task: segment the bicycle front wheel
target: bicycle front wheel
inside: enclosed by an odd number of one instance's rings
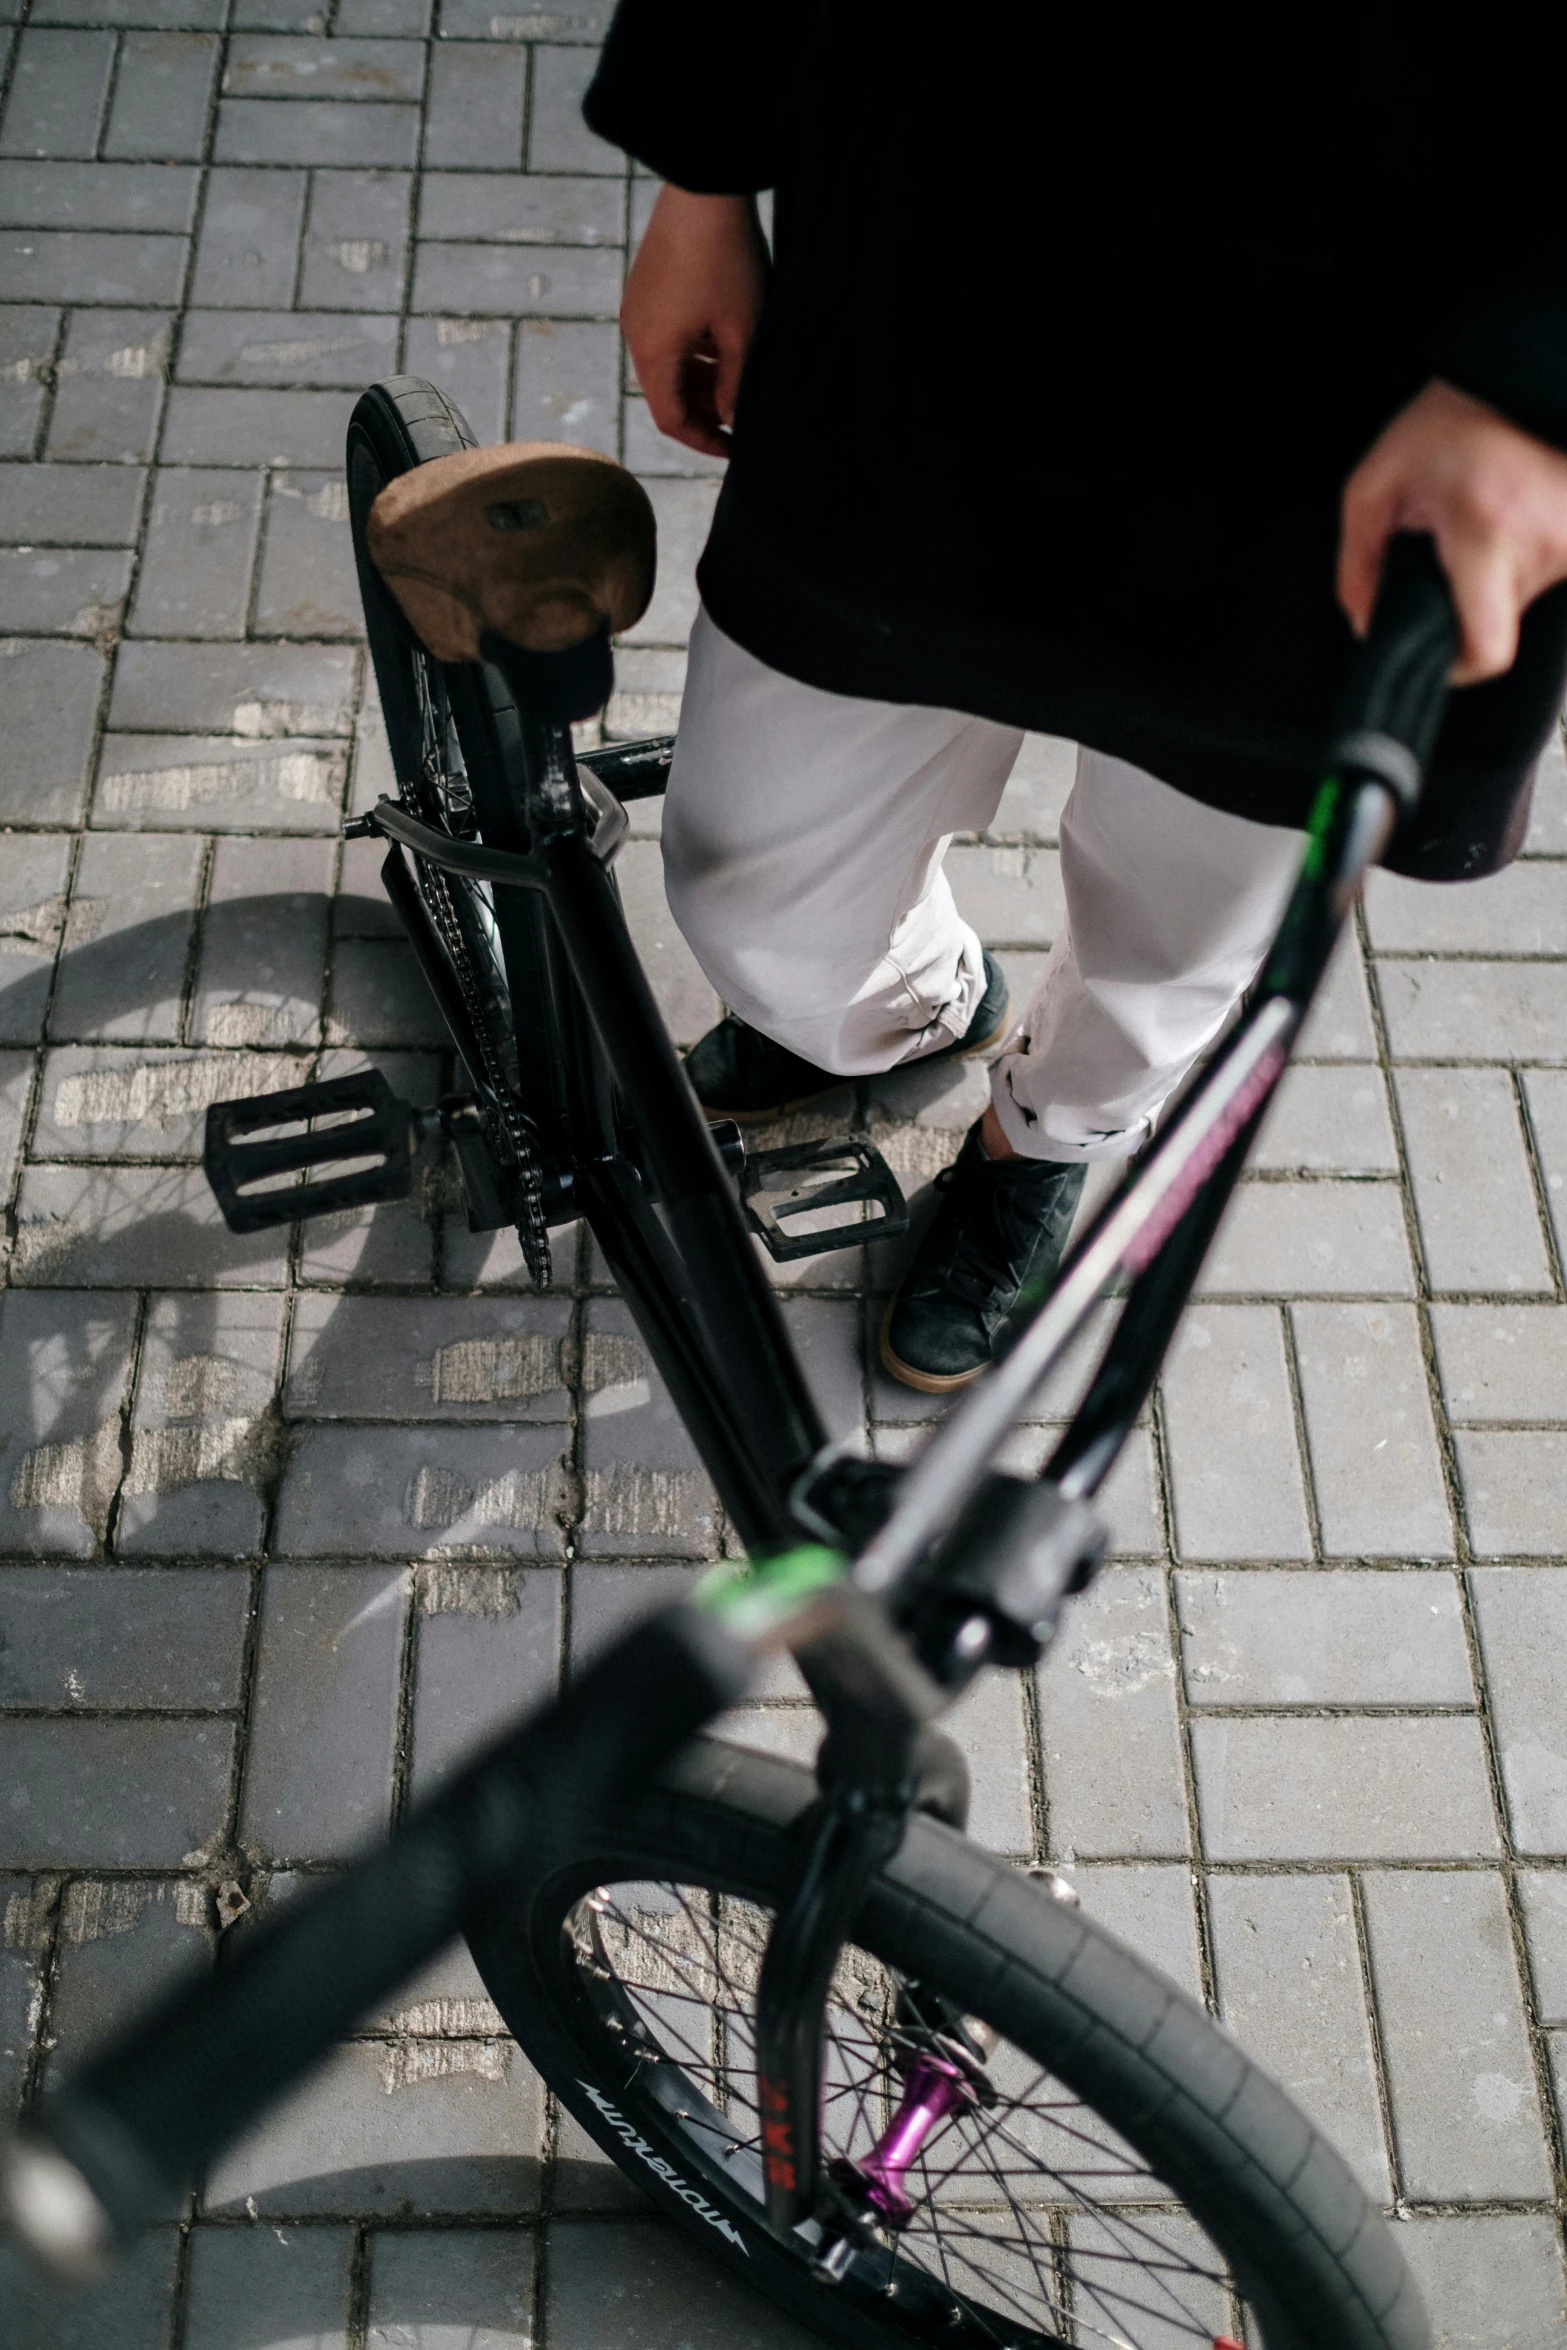
[[[1177,2350],[1247,2342],[1265,2350],[1427,2350],[1425,2314],[1389,2230],[1339,2157],[1284,2095],[1198,2007],[1082,1913],[932,1819],[916,1818],[897,1857],[870,1887],[829,1997],[822,2159],[860,2166],[887,2131],[926,2028],[956,2015],[997,2034],[980,2095],[954,2109],[901,2180],[907,2211],[864,2243],[837,2284],[817,2275],[814,2223],[784,2238],[769,2230],[763,2198],[751,2014],[762,1951],[792,1864],[791,1830],[816,1793],[810,1772],[704,1739],[618,1816],[542,1862],[468,1937],[504,2020],[564,2104],[619,2165],[716,2255],[829,2340],[848,2345]]]

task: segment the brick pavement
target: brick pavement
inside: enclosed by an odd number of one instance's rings
[[[623,376],[613,321],[625,252],[652,194],[579,120],[603,0],[514,15],[447,0],[434,39],[423,0],[9,0],[0,89],[0,1126],[9,1198],[0,1322],[0,2094],[11,2109],[139,1996],[382,1826],[478,1735],[725,1539],[720,1510],[585,1240],[561,1237],[553,1295],[525,1292],[513,1239],[467,1235],[447,1189],[283,1238],[227,1236],[193,1166],[208,1101],[374,1060],[421,1099],[442,1083],[441,1044],[361,849],[336,846],[340,814],[382,788],[386,756],[358,641],[339,453],[352,392],[401,364],[442,382],[485,437],[557,435],[622,453],[646,478],[662,532],[659,598],[621,652],[612,730],[671,725],[715,469],[660,440]],[[1552,753],[1525,859],[1505,878],[1457,891],[1376,882],[1112,1494],[1119,1553],[1032,1687],[993,1679],[958,1712],[988,1842],[1071,1873],[1090,1907],[1206,1998],[1324,2120],[1400,2227],[1452,2350],[1560,2350],[1566,2343],[1557,2185],[1567,2056],[1567,1549],[1559,1500],[1567,1457],[1567,764]],[[26,2350],[265,2350],[268,2345],[781,2345],[801,2338],[719,2281],[542,2099],[463,1957],[451,1953],[221,2170],[190,2227],[151,2240],[108,2289],[62,2311],[0,2256],[4,2305]],[[957,893],[1025,987],[1059,918],[1053,839],[1070,753],[1031,741],[992,833],[953,852]],[[889,1266],[855,1251],[791,1270],[787,1311],[833,1425],[901,1458],[928,1408],[873,1369],[867,1341]],[[914,1188],[949,1157],[982,1092],[972,1069],[845,1089],[821,1122],[864,1121]],[[716,1006],[666,917],[647,807],[620,867],[639,937],[677,1035],[694,1038]],[[807,1752],[810,1720],[786,1679],[735,1725],[764,1745]]]

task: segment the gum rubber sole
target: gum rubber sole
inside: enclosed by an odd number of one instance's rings
[[[882,1319],[879,1336],[879,1353],[882,1364],[890,1375],[909,1388],[931,1394],[948,1394],[969,1385],[990,1367],[990,1359],[966,1372],[949,1375],[927,1373],[905,1363],[892,1348],[889,1337],[890,1322],[896,1301],[896,1294],[889,1302]]]
[[[706,1102],[701,1104],[709,1118],[726,1118],[741,1126],[760,1126],[805,1108],[856,1080],[851,1077],[833,1077],[828,1084],[795,1098],[758,1110],[740,1110]],[[1011,1024],[1010,993],[996,1024],[984,1039],[947,1048],[925,1057],[931,1063],[974,1058],[993,1050],[1004,1041]],[[923,1061],[896,1065],[900,1068],[923,1066]]]

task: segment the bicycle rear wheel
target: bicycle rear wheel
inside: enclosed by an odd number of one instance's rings
[[[1082,1914],[934,1820],[916,1818],[898,1856],[871,1887],[832,1986],[823,2113],[823,2158],[860,2165],[887,2128],[912,2060],[945,2018],[977,2019],[1000,2036],[987,2065],[990,2092],[953,2112],[904,2178],[908,2216],[861,2249],[836,2285],[813,2274],[815,2222],[784,2239],[768,2229],[762,2190],[750,2012],[767,1929],[792,1867],[791,1829],[816,1793],[812,1775],[798,1767],[702,1739],[618,1818],[584,1828],[574,1850],[552,1854],[468,1935],[477,1964],[510,2029],[575,2118],[651,2197],[757,2287],[834,2343],[894,2350],[936,2341],[961,2350],[1186,2350],[1244,2340],[1265,2350],[1425,2350],[1430,2332],[1393,2237],[1342,2161],[1284,2095],[1200,2009]]]
[[[413,814],[453,837],[508,848],[525,846],[498,736],[511,710],[493,708],[485,672],[447,668],[422,649],[407,627],[365,551],[365,521],[382,486],[414,466],[477,445],[466,420],[433,384],[403,376],[372,386],[356,403],[348,433],[348,489],[355,553],[370,648],[399,795]],[[540,1135],[560,1155],[558,1084],[546,1028],[535,1016],[519,1036],[518,1003],[537,1006],[549,996],[541,976],[548,951],[533,907],[509,908],[504,935],[488,888],[414,857],[413,871],[434,938],[452,973],[471,1033],[455,1038],[481,1100],[490,1154],[517,1175],[520,1194],[519,1237],[537,1286],[549,1282],[549,1252],[538,1177]]]

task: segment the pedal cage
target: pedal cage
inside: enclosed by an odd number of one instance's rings
[[[742,1205],[749,1228],[777,1262],[786,1262],[871,1240],[897,1237],[908,1228],[908,1211],[898,1180],[877,1149],[861,1139],[842,1137],[786,1146],[746,1156],[742,1181]],[[841,1220],[823,1229],[790,1230],[794,1220],[850,1206],[870,1206],[881,1211],[872,1217]]]
[[[412,1107],[395,1094],[380,1072],[374,1069],[300,1087],[209,1106],[202,1165],[229,1230],[248,1233],[317,1215],[409,1196],[421,1121]],[[285,1183],[279,1179],[334,1162],[368,1160],[376,1163],[301,1183]]]

